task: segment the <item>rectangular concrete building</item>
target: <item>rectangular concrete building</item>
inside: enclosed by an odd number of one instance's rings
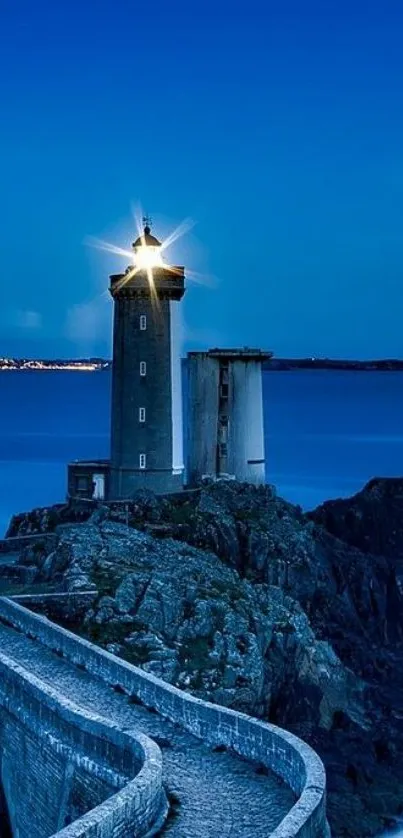
[[[262,362],[270,358],[272,354],[258,349],[243,348],[239,349],[214,349],[204,352],[190,352],[187,357],[188,401],[187,444],[187,476],[189,485],[196,485],[205,477],[216,478],[230,476],[238,480],[256,484],[265,482],[265,461],[262,390]]]

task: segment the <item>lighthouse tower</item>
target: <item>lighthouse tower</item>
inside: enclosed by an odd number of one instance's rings
[[[110,279],[110,290],[114,303],[111,436],[111,454],[108,495],[110,499],[128,499],[140,488],[146,488],[159,493],[177,491],[182,488],[184,475],[183,450],[179,304],[185,292],[183,267],[164,265],[161,244],[151,233],[149,222],[144,218],[144,231],[133,243],[133,263],[124,274],[112,275]]]

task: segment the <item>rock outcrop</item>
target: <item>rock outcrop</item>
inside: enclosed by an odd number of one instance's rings
[[[332,534],[363,552],[385,556],[395,561],[399,571],[403,576],[403,478],[374,478],[361,491],[351,498],[328,501],[309,514],[310,518],[321,525]]]
[[[47,516],[59,539],[52,553],[27,550],[22,560],[36,567],[36,582],[50,582],[65,591],[98,590],[96,602],[74,629],[128,660],[201,697],[266,718],[289,729],[306,739],[320,753],[327,767],[329,791],[329,817],[334,835],[358,837],[377,833],[403,804],[403,599],[397,580],[402,542],[398,539],[399,517],[403,511],[403,491],[380,480],[349,502],[357,521],[343,539],[346,510],[341,501],[326,505],[309,516],[277,497],[271,487],[254,487],[232,483],[212,484],[173,501],[140,492],[125,509],[100,507],[95,510],[62,507]],[[24,529],[24,518],[14,520],[14,535]],[[393,524],[395,532],[390,534],[382,516]],[[379,525],[372,528],[374,504]]]

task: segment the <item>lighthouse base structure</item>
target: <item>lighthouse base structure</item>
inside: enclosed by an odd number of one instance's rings
[[[129,500],[138,490],[148,490],[158,494],[166,494],[180,492],[183,488],[183,482],[184,478],[182,469],[178,474],[163,471],[159,472],[150,470],[144,471],[120,468],[116,469],[110,468],[110,495],[109,500]]]
[[[68,486],[67,493],[68,499],[83,499],[101,501],[115,501],[130,500],[138,490],[148,490],[163,495],[175,493],[180,493],[183,489],[183,469],[178,474],[149,472],[136,473],[129,470],[113,470],[109,460],[95,460],[81,461],[77,460],[68,464]]]

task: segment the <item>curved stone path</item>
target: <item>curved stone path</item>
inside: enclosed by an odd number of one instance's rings
[[[168,795],[174,796],[175,803],[161,834],[175,838],[267,838],[296,801],[292,791],[273,774],[259,774],[254,765],[233,754],[213,750],[202,742],[180,728],[110,687],[100,680],[61,658],[38,642],[29,638],[6,625],[0,623],[0,647],[12,659],[81,707],[94,711],[124,728],[130,728],[147,734],[158,743],[162,751],[164,768],[164,784]]]

